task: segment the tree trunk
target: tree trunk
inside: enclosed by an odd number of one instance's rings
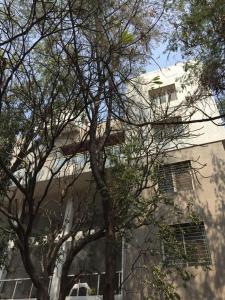
[[[64,291],[60,291],[59,298],[56,300],[65,300],[68,294]]]
[[[50,299],[48,295],[38,295],[37,298],[37,300],[49,300]]]
[[[108,200],[104,200],[103,206],[104,210],[104,215],[106,228],[105,245],[105,286],[104,291],[103,300],[114,300],[114,294],[116,278],[116,257],[117,253],[116,248],[116,240],[115,231],[113,206],[112,205],[111,199],[106,199]]]
[[[37,290],[37,300],[48,300],[50,299],[48,291],[48,286],[46,287],[38,287]]]
[[[63,278],[61,278],[60,290],[59,294],[59,298],[56,300],[65,300],[69,293],[72,287],[75,282],[76,281],[73,281],[69,280],[67,276]]]

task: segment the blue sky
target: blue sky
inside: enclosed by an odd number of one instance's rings
[[[183,61],[180,53],[178,52],[174,53],[170,53],[169,57],[168,54],[169,53],[164,53],[165,50],[167,45],[166,43],[162,43],[156,46],[155,45],[155,49],[153,52],[153,57],[157,64],[152,61],[149,65],[146,66],[146,71],[148,72],[156,70],[159,70],[159,65],[161,69],[177,63]]]

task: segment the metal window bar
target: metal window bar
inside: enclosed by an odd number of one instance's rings
[[[211,257],[206,236],[205,228],[203,223],[200,223],[202,224],[189,226],[186,233],[184,228],[183,230],[184,240],[186,249],[187,257],[188,260],[187,263],[189,266],[199,264],[205,265],[206,264],[211,264]]]
[[[159,168],[158,177],[158,181],[159,191],[162,193],[173,193],[174,191],[174,187],[173,183],[172,174],[171,170],[170,165],[164,165]]]
[[[173,164],[171,164],[171,170],[173,179],[174,189],[175,192],[183,191],[188,190],[193,190],[192,176],[191,169],[191,165],[190,161],[183,161],[185,162],[180,162]]]
[[[163,257],[164,261],[170,266],[175,265],[191,266],[204,265],[208,265],[212,263],[206,234],[203,222],[199,224],[188,223],[173,225],[171,226],[174,231],[174,237],[178,243],[182,241],[181,247],[183,250],[186,257],[185,259],[181,259],[177,257],[170,253],[168,247],[165,247],[165,245],[162,245]]]
[[[193,190],[193,181],[191,169],[191,165],[190,161],[182,161],[184,162],[179,162],[177,163],[164,165],[159,168],[158,177],[158,181],[159,191],[162,193],[172,193],[182,191]]]

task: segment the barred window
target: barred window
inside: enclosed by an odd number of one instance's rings
[[[183,191],[193,190],[192,175],[191,169],[191,165],[190,161],[185,161],[181,162],[172,164],[164,165],[159,168],[158,177],[158,183],[159,191],[162,193],[172,193],[176,192]]]
[[[170,236],[170,241],[165,241],[162,246],[164,262],[169,266],[176,265],[192,266],[203,265],[207,265],[211,264],[211,257],[205,230],[204,223],[202,222],[198,224],[192,223],[177,224],[170,226],[172,239]]]

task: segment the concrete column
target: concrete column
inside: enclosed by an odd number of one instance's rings
[[[62,253],[60,257],[60,258],[55,266],[53,274],[51,286],[50,291],[50,300],[57,300],[59,296],[62,270],[63,262],[64,262],[66,257],[67,248],[66,241],[62,246]],[[72,227],[74,210],[73,209],[73,199],[69,198],[67,202],[64,219],[64,235],[68,233]]]
[[[123,236],[122,241],[122,250],[121,265],[121,272],[122,270],[121,277],[121,284],[122,282],[121,291],[121,300],[124,299],[124,289],[123,285],[124,277],[125,261],[125,240]]]

